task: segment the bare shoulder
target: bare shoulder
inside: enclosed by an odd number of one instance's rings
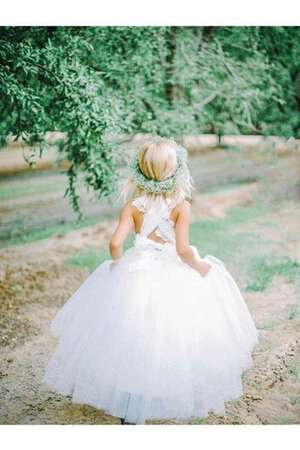
[[[185,199],[180,203],[176,205],[173,211],[174,212],[175,220],[177,221],[179,217],[189,217],[191,213],[191,205],[189,201]]]
[[[131,214],[133,210],[132,199],[128,199],[130,200],[127,200],[122,209],[121,214],[124,215]]]
[[[131,198],[127,200],[124,206],[124,208],[126,208],[130,209],[133,205],[133,198]]]
[[[179,213],[177,214],[188,213],[191,211],[191,203],[187,200],[186,199],[181,202],[182,203],[177,204],[175,208],[173,209],[175,210]]]
[[[140,209],[139,202],[136,200],[138,199],[133,197],[129,199],[128,199],[126,203],[124,208],[128,208],[126,209],[133,215],[135,215],[140,212],[141,208]]]

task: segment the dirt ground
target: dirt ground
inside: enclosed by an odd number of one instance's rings
[[[72,404],[69,397],[60,396],[48,391],[41,381],[46,363],[57,342],[49,332],[50,321],[58,309],[87,276],[86,268],[65,264],[70,256],[87,247],[99,249],[105,247],[116,222],[115,218],[102,221],[95,225],[28,244],[6,247],[1,250],[0,288],[3,323],[1,366],[1,424],[118,424],[119,420],[89,406]],[[300,310],[298,284],[288,282],[285,277],[278,274],[264,291],[249,291],[245,290],[246,274],[238,266],[234,268],[234,276],[241,288],[260,335],[260,340],[253,353],[253,366],[243,374],[244,393],[239,399],[226,403],[226,415],[218,416],[211,413],[205,420],[191,420],[189,424],[295,424],[300,422],[300,351],[299,320]],[[262,237],[256,252],[273,252],[277,255],[290,256],[300,263],[300,251],[297,241],[299,219],[295,199],[298,194],[298,185],[294,182],[298,169],[294,155],[281,158],[279,166],[267,159],[250,163],[245,167],[236,165],[223,152],[206,158],[195,164],[194,175],[198,185],[193,201],[193,220],[225,217],[232,206],[251,204],[254,200],[263,199],[268,206],[265,213],[253,219],[234,225],[239,233],[256,233]],[[215,190],[216,185],[237,180],[243,181],[239,184]],[[176,424],[177,422],[148,421],[148,423]],[[11,211],[15,209],[15,200],[11,200]],[[203,185],[210,185],[211,190],[204,191]],[[209,183],[213,171],[214,183]],[[283,176],[288,168],[290,176]]]

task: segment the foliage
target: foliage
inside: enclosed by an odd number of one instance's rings
[[[259,27],[259,34],[258,49],[267,55],[272,64],[270,66],[270,74],[277,85],[281,90],[281,96],[284,101],[276,102],[268,102],[265,109],[260,111],[258,119],[264,122],[270,134],[287,136],[285,137],[295,136],[299,138],[300,134],[300,122],[299,118],[300,102],[300,34],[300,27]]]
[[[42,153],[49,144],[46,132],[60,132],[62,136],[56,143],[63,157],[69,161],[69,186],[67,192],[76,211],[80,209],[76,185],[79,173],[88,188],[95,190],[99,195],[106,196],[112,192],[118,175],[116,170],[122,136],[140,132],[167,135],[180,139],[183,134],[215,133],[220,136],[225,133],[272,133],[285,136],[299,136],[299,69],[300,35],[298,27],[1,27],[0,32],[0,145],[5,147],[8,137],[21,138],[25,144]]]

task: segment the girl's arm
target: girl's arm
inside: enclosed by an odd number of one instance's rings
[[[207,274],[211,267],[207,262],[197,260],[193,251],[189,243],[189,228],[191,216],[191,207],[189,201],[184,201],[177,218],[175,226],[176,242],[176,249],[178,254],[182,260],[184,262],[197,271],[203,277]]]
[[[131,209],[131,203],[129,200],[124,207],[120,215],[118,224],[114,232],[109,244],[109,248],[112,259],[115,260],[120,259],[123,253],[123,244],[131,229],[133,225],[133,219]]]

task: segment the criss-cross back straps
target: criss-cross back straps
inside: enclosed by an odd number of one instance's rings
[[[168,242],[175,243],[175,235],[174,222],[170,218],[171,210],[171,200],[167,200],[162,202],[160,207],[156,207],[155,205],[152,205],[146,210],[144,205],[145,201],[145,196],[141,196],[134,199],[132,203],[139,211],[143,212],[143,219],[140,234],[147,237],[153,232],[155,232],[156,236]]]

